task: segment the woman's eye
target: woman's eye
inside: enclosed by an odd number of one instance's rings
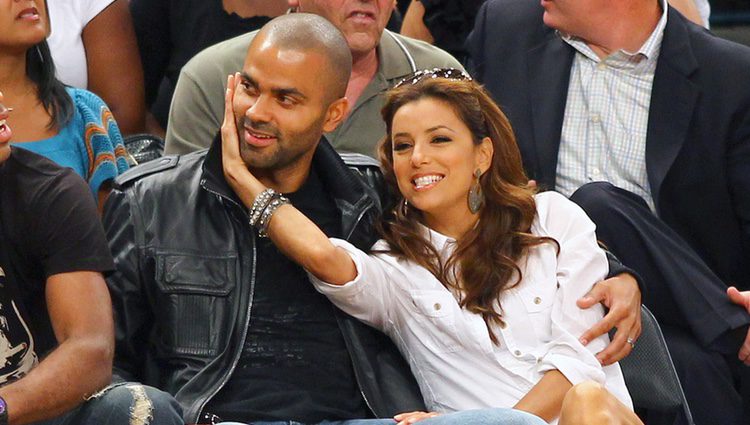
[[[452,140],[448,137],[442,136],[437,136],[432,139],[432,141],[435,143],[444,143],[449,142]]]
[[[409,148],[411,145],[411,144],[404,142],[394,142],[394,143],[393,147],[394,151],[402,151]]]

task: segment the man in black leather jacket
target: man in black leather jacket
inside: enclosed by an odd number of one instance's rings
[[[286,420],[313,422],[373,417],[390,418],[396,413],[424,409],[420,392],[403,359],[387,337],[335,309],[327,299],[313,290],[301,268],[287,260],[249,224],[249,212],[228,184],[222,171],[221,143],[218,137],[209,150],[178,157],[168,157],[137,167],[119,178],[107,202],[104,223],[118,270],[108,279],[116,316],[116,346],[115,375],[149,384],[172,393],[183,407],[186,423],[210,423],[218,418],[248,422]],[[343,96],[348,78],[345,62],[352,63],[345,40],[329,22],[313,15],[288,16],[283,26],[295,25],[291,33],[272,23],[252,43],[236,90],[243,93],[234,107],[240,125],[244,163],[257,175],[267,177],[269,186],[288,195],[299,208],[307,209],[323,228],[365,250],[376,240],[372,227],[380,212],[378,163],[357,154],[339,156],[322,136],[345,117],[347,104]]]

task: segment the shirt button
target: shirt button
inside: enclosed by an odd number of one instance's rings
[[[590,119],[594,123],[599,123],[601,120],[601,118],[599,114],[593,114]]]
[[[601,173],[600,169],[598,168],[593,168],[591,171],[593,176],[599,176]]]
[[[442,307],[440,303],[435,303],[433,307],[437,311],[441,310],[441,306]]]
[[[535,305],[536,303],[537,305],[541,303],[541,301],[542,301],[540,297],[535,297],[533,301]]]
[[[521,351],[517,350],[515,350],[514,353],[515,356],[520,356],[522,355]]]

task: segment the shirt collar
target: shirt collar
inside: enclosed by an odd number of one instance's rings
[[[396,40],[395,35],[385,28],[382,34],[377,48],[377,53],[379,61],[378,68],[378,72],[382,74],[385,80],[391,81],[404,78],[414,72],[406,55],[403,49]]]
[[[416,225],[418,225],[422,232],[423,237],[428,240],[437,251],[439,253],[444,253],[446,249],[451,249],[455,248],[456,240],[453,238],[442,234],[420,223]]]
[[[627,57],[642,56],[649,60],[655,59],[658,55],[664,34],[664,30],[667,22],[668,8],[667,0],[660,0],[662,10],[662,14],[656,26],[648,38],[637,52],[629,52],[622,49],[612,54],[613,55],[620,53]],[[575,36],[561,33],[562,32],[556,31],[564,41],[573,47],[579,52],[594,61],[598,62],[601,60],[586,43],[581,39]]]

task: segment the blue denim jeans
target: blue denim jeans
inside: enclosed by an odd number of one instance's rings
[[[487,408],[489,409],[466,410],[442,415],[417,422],[422,425],[463,425],[467,424],[476,425],[546,425],[546,422],[538,417],[528,413],[512,409],[496,408]],[[392,425],[397,422],[392,419],[364,419],[360,420],[334,421],[327,421],[321,422],[315,425]],[[301,423],[293,421],[277,421],[273,422],[254,422],[248,425],[305,425]],[[216,425],[247,425],[237,422],[222,422]]]
[[[58,417],[51,419],[34,423],[33,425],[123,425],[184,425],[181,408],[171,395],[157,389],[139,384],[126,382],[112,385],[92,396],[80,406]]]

